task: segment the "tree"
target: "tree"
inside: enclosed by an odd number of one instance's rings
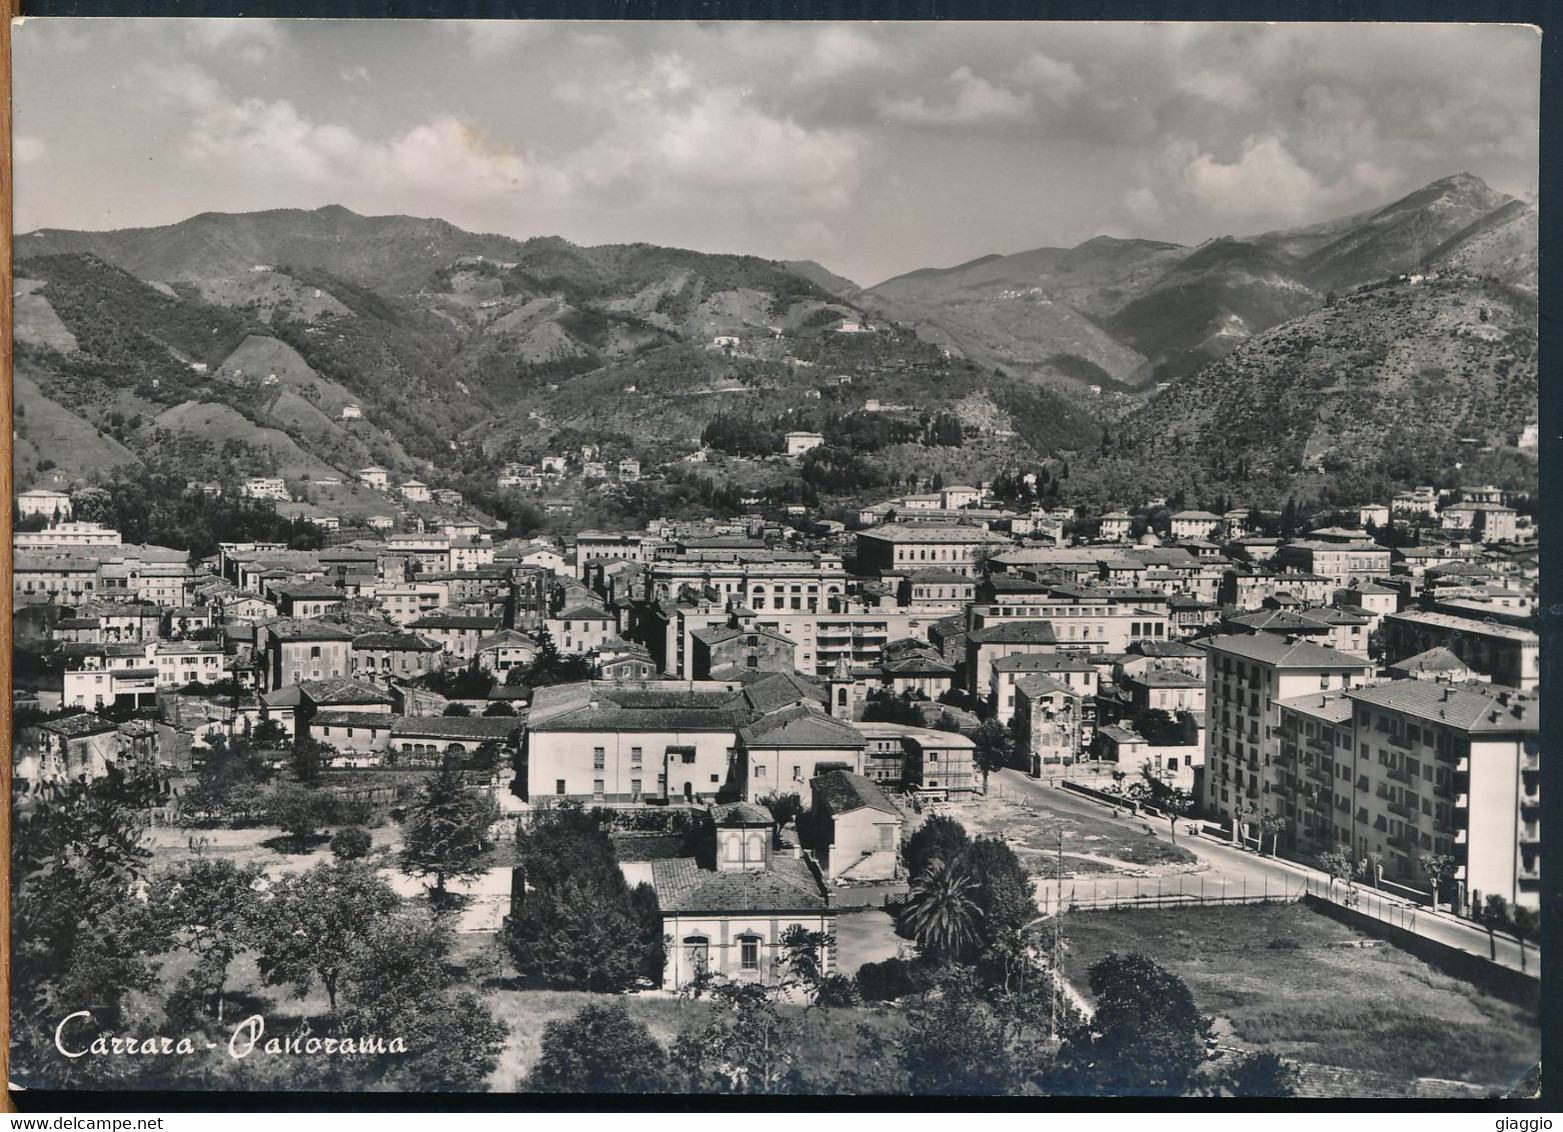
[[[883,692],[869,696],[864,705],[863,722],[885,722],[908,726],[923,726],[923,715],[921,709],[908,699],[888,693]]]
[[[331,837],[330,846],[333,856],[339,860],[358,860],[368,856],[372,847],[372,837],[368,830],[357,827],[343,827]]]
[[[925,991],[905,1012],[907,1025],[898,1042],[899,1060],[905,1070],[910,1091],[921,1095],[993,1095],[1009,1092],[1018,1074],[1001,1025],[982,998],[971,970],[957,967],[940,979],[938,986]]]
[[[1287,1098],[1295,1096],[1296,1073],[1273,1052],[1261,1051],[1235,1056],[1217,1076],[1215,1083],[1217,1090],[1235,1098]]]
[[[318,828],[325,822],[330,806],[330,799],[295,783],[284,782],[275,790],[267,807],[267,821],[282,830],[295,849],[307,851],[317,835]]]
[[[605,1005],[587,1005],[570,1018],[550,1020],[544,1027],[540,1055],[525,1083],[528,1091],[550,1093],[657,1093],[671,1090],[668,1056],[644,1022],[631,1019],[624,1001],[617,1000]]]
[[[953,818],[938,814],[928,817],[902,845],[902,860],[908,874],[913,877],[920,876],[935,858],[953,862],[963,854],[970,840],[963,826]]]
[[[974,940],[979,950],[985,952],[1014,952],[1021,932],[1038,914],[1032,890],[1031,878],[1011,847],[998,837],[982,836],[972,841],[956,863],[969,874],[975,884],[971,897],[976,909]]]
[[[1377,890],[1382,872],[1382,855],[1374,851],[1369,851],[1358,864],[1356,870],[1358,876],[1370,881]]]
[[[290,985],[297,996],[305,995],[317,978],[325,988],[333,1013],[337,1008],[337,989],[356,940],[378,920],[392,914],[401,904],[394,891],[369,865],[358,860],[319,863],[306,872],[282,877],[273,884],[257,918],[258,966],[267,985]]]
[[[470,706],[466,704],[458,702],[450,702],[445,705],[442,714],[448,717],[468,717],[472,715],[472,710]]]
[[[1445,886],[1453,882],[1455,878],[1456,862],[1454,857],[1448,854],[1424,853],[1419,856],[1419,864],[1431,887],[1434,909],[1438,906]]]
[[[486,791],[465,786],[451,759],[447,759],[439,772],[426,778],[404,821],[404,847],[399,858],[402,871],[410,876],[434,878],[433,894],[436,900],[445,898],[447,879],[469,879],[483,872],[482,860],[492,847],[488,831],[499,815],[496,802]]]
[[[511,704],[503,700],[493,700],[486,705],[482,714],[486,717],[506,717],[515,715],[515,710]]]
[[[1261,817],[1261,839],[1260,852],[1263,853],[1263,837],[1267,835],[1271,838],[1271,855],[1276,856],[1279,833],[1287,827],[1287,820],[1283,815],[1276,813],[1264,813]]]
[[[288,745],[288,734],[284,726],[277,720],[267,718],[259,723],[255,728],[250,737],[255,746],[263,748],[282,747]]]
[[[825,958],[835,939],[826,932],[811,931],[801,924],[793,923],[782,933],[780,963],[783,970],[781,981],[783,987],[800,986],[809,994],[816,994],[825,978]]]
[[[338,754],[335,746],[305,736],[296,738],[292,746],[289,762],[294,778],[300,785],[312,788],[319,784],[323,770]]]
[[[769,809],[778,826],[784,826],[798,819],[804,809],[800,795],[796,793],[782,794],[774,791],[764,797],[758,799],[759,804]]]
[[[907,901],[899,918],[901,923],[913,936],[928,954],[950,961],[959,956],[963,948],[974,939],[980,911],[973,897],[977,884],[959,865],[952,866],[936,858],[913,883]]]
[[[975,767],[982,773],[984,793],[987,787],[989,774],[1008,765],[1014,752],[1014,736],[1011,730],[998,720],[991,717],[982,721],[972,738],[975,746],[973,754]]]
[[[1212,1019],[1200,1015],[1185,982],[1144,955],[1111,953],[1088,969],[1088,982],[1097,1004],[1093,1016],[1073,1022],[1066,1030],[1058,1061],[1059,1083],[1065,1092],[1116,1095],[1176,1096],[1182,1094],[1205,1059],[1205,1043],[1212,1031]]]
[[[517,846],[523,885],[503,928],[503,937],[522,980],[531,984],[555,988],[613,992],[630,988],[648,967],[648,952],[661,944],[660,920],[651,938],[649,910],[633,901],[604,825],[576,802],[537,812],[518,832]]]
[[[1172,714],[1161,708],[1148,708],[1136,713],[1131,720],[1131,727],[1152,745],[1159,746],[1183,745],[1183,729]]]
[[[1499,894],[1489,894],[1477,911],[1477,919],[1488,930],[1492,962],[1496,962],[1496,940],[1495,933],[1497,929],[1507,929],[1510,925],[1510,914],[1507,900]]]
[[[144,843],[146,823],[143,810],[152,788],[112,771],[104,780],[70,783],[15,812],[11,843],[11,934],[8,951],[11,978],[12,1072],[15,1080],[58,1081],[58,1056],[53,1032],[60,1019],[80,1009],[91,1009],[90,1024],[100,1032],[117,1025],[129,994],[156,986],[156,960],[168,943],[163,927],[134,893],[147,876],[151,853]]]
[[[458,991],[448,957],[452,942],[451,927],[438,920],[400,913],[378,917],[365,925],[352,942],[339,976],[343,999],[342,1030],[348,1034],[401,1036],[406,1052],[367,1060],[360,1055],[353,1068],[377,1085],[413,1091],[477,1088],[496,1067],[509,1030],[473,992]]]
[[[263,811],[267,800],[261,788],[271,779],[271,770],[266,761],[247,740],[214,735],[208,737],[206,749],[198,772],[195,789],[184,799],[184,812],[233,821],[251,821]]]
[[[681,1032],[672,1046],[672,1063],[685,1079],[690,1091],[735,1094],[780,1094],[800,1091],[800,1022],[782,1016],[761,985],[719,983],[711,989],[711,1012],[706,1026]]]
[[[1137,802],[1150,805],[1161,810],[1168,820],[1172,842],[1176,845],[1176,828],[1179,820],[1194,810],[1196,801],[1191,793],[1160,778],[1149,760],[1141,767],[1142,781],[1131,787],[1129,793]]]
[[[196,976],[207,998],[215,997],[217,1021],[222,1022],[224,1012],[223,992],[228,968],[235,955],[249,945],[260,898],[256,888],[264,873],[258,864],[242,865],[230,859],[201,857],[176,864],[154,875],[147,890],[147,906],[171,938],[197,958]]]
[[[1333,849],[1318,855],[1318,866],[1329,875],[1331,891],[1336,881],[1349,882],[1353,874],[1352,860],[1343,850]]]

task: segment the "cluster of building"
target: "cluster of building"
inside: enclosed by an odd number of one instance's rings
[[[193,774],[212,735],[271,732],[329,743],[340,766],[423,765],[488,746],[515,772],[506,797],[517,810],[564,800],[614,807],[684,806],[712,811],[719,843],[714,870],[683,859],[648,863],[677,945],[668,956],[675,984],[699,964],[752,975],[776,958],[786,913],[828,918],[834,884],[894,880],[901,814],[895,796],[960,800],[979,788],[970,726],[990,715],[1012,728],[1016,763],[1033,775],[1144,770],[1190,791],[1204,815],[1245,837],[1274,836],[1284,852],[1376,857],[1388,879],[1424,884],[1423,856],[1448,856],[1467,901],[1495,894],[1533,906],[1539,897],[1538,638],[1533,628],[1536,552],[1483,489],[1435,502],[1421,545],[1391,548],[1360,530],[1325,527],[1286,540],[1249,532],[1246,513],[1174,512],[1167,537],[1129,539],[1135,516],[1101,515],[1098,539],[1064,541],[1061,514],[1000,515],[975,487],[893,501],[896,519],[849,532],[823,524],[812,537],[774,525],[655,522],[643,531],[583,531],[569,539],[497,543],[474,527],[398,533],[301,552],[276,544],[226,544],[204,561],[166,548],[133,545],[43,499],[29,504],[52,525],[16,535],[17,707],[44,713],[18,731],[17,782],[25,793],[128,761]],[[548,650],[578,659],[590,678],[532,688],[511,680]],[[777,828],[763,802],[794,793],[806,809],[796,827]],[[452,676],[486,671],[487,694],[460,699]],[[1396,521],[1388,508],[1362,517],[1378,529]]]

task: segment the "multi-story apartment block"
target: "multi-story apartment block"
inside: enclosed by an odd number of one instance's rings
[[[281,619],[256,626],[256,650],[265,660],[261,678],[264,691],[269,691],[312,680],[346,677],[350,670],[350,655],[354,633],[344,626],[309,620]]]
[[[1314,539],[1294,541],[1281,546],[1273,559],[1278,566],[1329,578],[1335,586],[1345,586],[1354,581],[1364,581],[1389,574],[1391,550],[1365,539],[1358,542],[1338,542]]]
[[[1499,895],[1512,904],[1538,906],[1540,873],[1539,704],[1537,698],[1503,687],[1398,679],[1325,695],[1311,693],[1281,702],[1274,761],[1281,775],[1277,786],[1289,823],[1287,838],[1295,847],[1316,853],[1337,847],[1358,861],[1376,853],[1388,878],[1419,885],[1428,883],[1420,862],[1423,854],[1452,856],[1466,906],[1478,905],[1488,895]]]
[[[899,573],[937,566],[969,577],[980,573],[980,564],[989,556],[1011,545],[1009,540],[980,527],[951,525],[889,524],[857,533],[857,569],[864,574]]]
[[[1370,677],[1373,667],[1364,659],[1325,646],[1269,633],[1217,636],[1205,642],[1208,653],[1206,697],[1207,727],[1203,804],[1207,814],[1224,822],[1237,822],[1246,828],[1260,822],[1263,814],[1274,813],[1281,796],[1272,796],[1280,779],[1271,757],[1271,742],[1279,721],[1279,702],[1296,696],[1358,686]]]
[[[746,548],[739,550],[696,549],[657,557],[649,568],[649,592],[659,599],[675,598],[686,586],[709,592],[730,606],[747,608],[757,613],[837,611],[848,587],[841,557],[835,554],[797,553]]]
[[[1384,616],[1381,622],[1385,663],[1392,664],[1440,646],[1447,648],[1467,664],[1496,683],[1526,691],[1534,691],[1539,683],[1539,636],[1529,629],[1442,613],[1409,610]]]

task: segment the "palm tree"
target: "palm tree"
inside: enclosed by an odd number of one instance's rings
[[[921,946],[930,953],[953,959],[974,937],[976,920],[981,911],[969,894],[979,886],[960,866],[947,865],[942,859],[935,858],[914,882],[906,905],[901,915],[902,923],[909,928]]]

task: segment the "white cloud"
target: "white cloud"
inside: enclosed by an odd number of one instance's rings
[[[883,52],[879,44],[861,32],[849,26],[834,24],[822,29],[808,46],[808,54],[797,77],[808,80],[828,79],[878,66],[883,61]]]
[[[429,24],[441,33],[459,39],[473,58],[482,61],[492,61],[523,47],[535,45],[550,38],[554,32],[554,26],[546,22],[518,20],[436,20]]]
[[[961,66],[945,80],[951,94],[947,100],[932,105],[921,95],[908,99],[883,99],[880,109],[887,117],[909,123],[937,125],[963,125],[1021,120],[1032,115],[1032,100],[1030,92],[1016,93],[1006,88],[997,86],[977,75],[967,66]]]
[[[1031,55],[1016,68],[1015,76],[1018,81],[1039,91],[1051,101],[1064,104],[1084,91],[1086,82],[1074,65],[1038,52]]]
[[[1218,214],[1249,220],[1276,217],[1298,219],[1314,217],[1326,197],[1331,195],[1312,172],[1300,165],[1279,138],[1273,136],[1249,136],[1237,161],[1223,164],[1207,153],[1201,153],[1190,163],[1187,173],[1189,187],[1194,196]]]
[[[12,150],[14,159],[17,164],[35,164],[46,160],[48,155],[48,147],[42,139],[34,136],[22,135],[16,135],[13,140]]]
[[[287,35],[282,24],[271,19],[194,19],[179,22],[190,43],[200,50],[221,55],[226,60],[239,60],[251,65],[260,65],[270,62],[287,47]]]
[[[656,200],[693,207],[701,200],[720,207],[736,206],[763,213],[806,213],[814,209],[837,210],[847,207],[858,179],[861,138],[851,131],[807,128],[790,119],[773,117],[748,102],[740,92],[725,87],[692,91],[679,81],[679,70],[664,61],[657,69],[663,81],[658,85],[655,78],[617,92],[611,125],[594,142],[559,159],[559,165],[574,181],[644,202]]]
[[[1227,110],[1238,110],[1248,105],[1254,96],[1253,90],[1240,75],[1209,70],[1180,75],[1176,81],[1177,89]]]

